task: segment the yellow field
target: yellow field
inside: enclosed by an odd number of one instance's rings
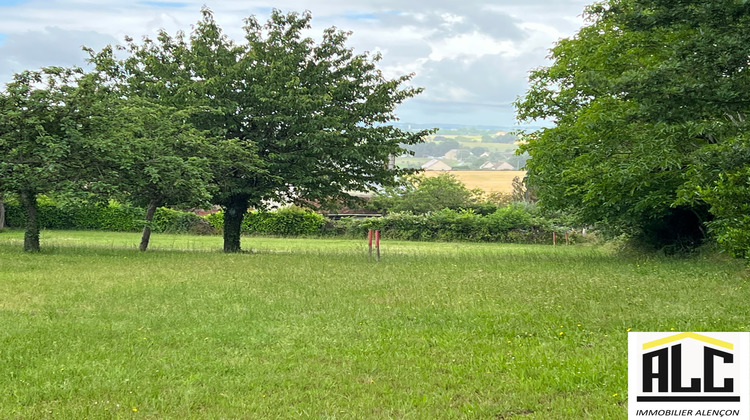
[[[497,192],[508,193],[512,192],[512,181],[514,177],[519,177],[522,179],[526,173],[525,171],[483,171],[451,171],[449,172],[462,182],[469,188],[480,188],[486,192]],[[436,171],[424,171],[425,176],[436,176],[444,172]]]

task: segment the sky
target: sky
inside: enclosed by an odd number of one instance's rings
[[[153,37],[162,29],[173,35],[179,30],[188,31],[199,20],[201,6],[208,6],[225,33],[235,40],[242,40],[243,19],[253,14],[263,23],[274,7],[284,12],[309,10],[313,15],[311,37],[319,39],[324,29],[333,26],[352,33],[348,44],[358,52],[379,52],[384,56],[378,66],[389,79],[414,72],[411,85],[425,88],[424,93],[408,100],[397,109],[401,122],[419,124],[451,124],[510,127],[516,124],[512,102],[526,91],[528,71],[548,64],[549,49],[560,39],[573,36],[583,24],[582,11],[592,0],[329,0],[316,2],[299,0],[224,0],[220,1],[162,0],[121,1],[99,0],[0,0],[0,86],[10,81],[15,72],[47,66],[86,65],[82,45],[98,50],[109,44],[122,44],[126,35],[140,40],[143,36]]]

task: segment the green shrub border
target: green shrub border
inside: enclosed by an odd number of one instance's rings
[[[552,243],[552,232],[564,233],[568,228],[538,215],[535,207],[518,203],[502,207],[487,215],[478,214],[471,210],[453,210],[447,209],[422,215],[407,213],[392,213],[386,216],[364,219],[327,220],[320,214],[294,206],[270,211],[250,211],[243,220],[242,233],[247,234],[290,237],[297,236],[314,236],[360,238],[366,237],[368,230],[380,230],[383,239],[422,241],[463,241],[519,243]],[[43,196],[39,201],[39,213],[40,227],[47,229],[94,230],[115,231],[140,231],[145,224],[144,209],[112,201],[101,204],[60,204]],[[151,225],[154,232],[167,233],[216,234],[223,230],[223,211],[201,217],[191,212],[180,211],[162,207],[157,210]],[[23,228],[25,219],[24,213],[18,202],[7,202],[6,207],[6,222],[8,227]]]

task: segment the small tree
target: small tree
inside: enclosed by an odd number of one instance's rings
[[[476,204],[483,192],[478,189],[470,190],[463,183],[450,173],[443,173],[433,177],[422,175],[407,177],[407,182],[403,187],[389,188],[378,194],[373,198],[371,206],[381,211],[388,212],[410,212],[416,214],[422,214],[447,209],[455,210],[469,208]]]
[[[101,154],[108,146],[106,142],[91,141],[106,123],[106,107],[97,99],[98,93],[93,83],[79,68],[68,69],[56,67],[51,67],[38,71],[26,71],[15,75],[13,79],[0,94],[0,177],[3,181],[0,192],[15,192],[26,213],[24,251],[40,251],[39,228],[37,213],[37,198],[39,194],[59,193],[94,192],[106,184],[106,180],[112,172],[98,160]]]
[[[120,197],[146,209],[145,222],[139,247],[142,252],[147,250],[151,234],[151,225],[156,209],[160,206],[203,206],[210,201],[211,173],[209,166],[209,154],[205,137],[191,126],[181,121],[183,114],[174,109],[149,102],[136,97],[132,97],[125,101],[119,101],[116,120],[120,124],[113,127],[112,135],[117,137],[120,150],[117,154],[118,160],[112,163],[120,168],[118,184]]]

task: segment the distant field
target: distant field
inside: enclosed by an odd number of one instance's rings
[[[475,142],[460,142],[461,147],[470,149],[476,147],[483,147],[487,149],[491,152],[508,153],[514,153],[518,146],[514,143],[497,143]]]
[[[450,172],[470,188],[480,188],[486,192],[502,192],[507,193],[512,192],[512,181],[514,177],[524,178],[526,171],[452,171]],[[428,171],[424,173],[428,176],[436,176],[443,172],[433,171]]]
[[[482,135],[469,135],[465,134],[461,135],[449,135],[440,133],[436,136],[428,137],[428,141],[434,141],[435,137],[439,136],[451,140],[457,140],[462,148],[486,147],[490,152],[513,153],[517,149],[518,145],[514,143],[499,143],[483,142],[481,139]]]

